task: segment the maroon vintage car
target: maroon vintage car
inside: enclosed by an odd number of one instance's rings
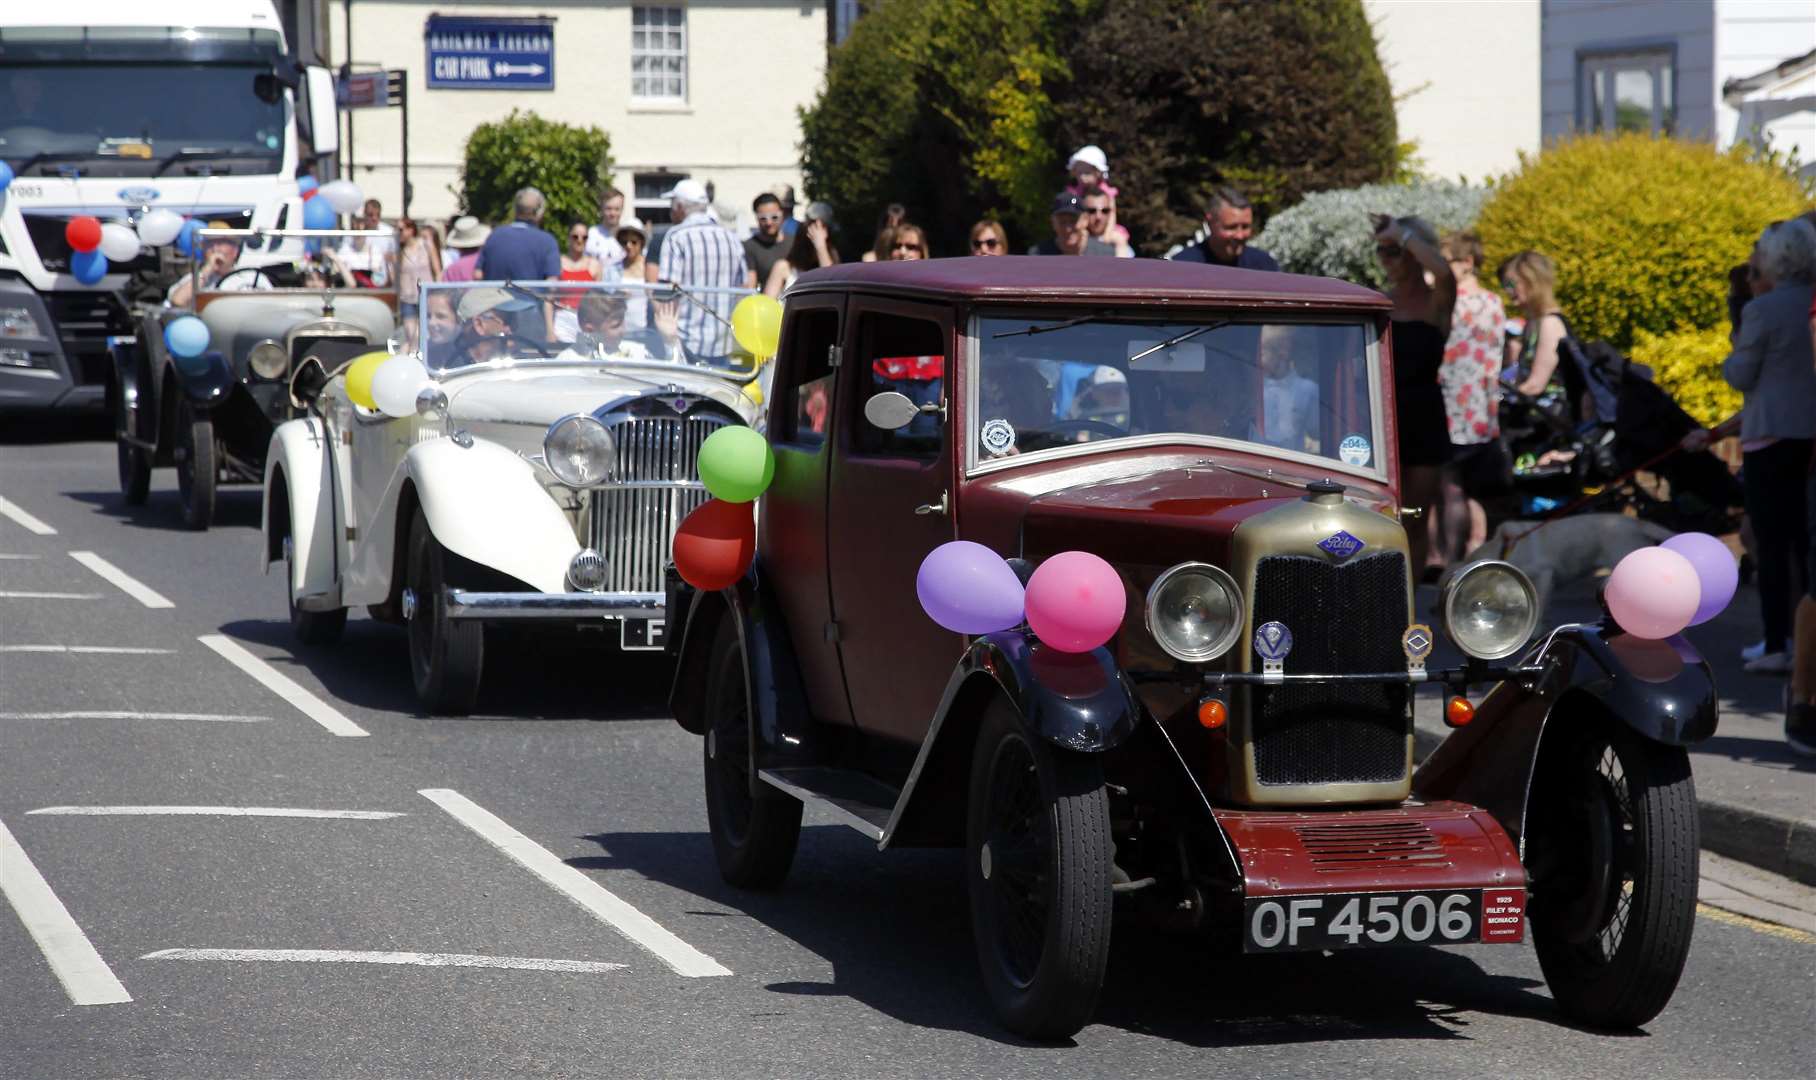
[[[703,736],[708,822],[722,876],[739,887],[776,887],[792,862],[804,801],[826,805],[882,846],[963,845],[981,975],[1004,1025],[1032,1037],[1065,1037],[1090,1019],[1107,958],[1113,911],[1211,933],[1250,953],[1532,940],[1559,1006],[1576,1021],[1612,1028],[1645,1024],[1667,1004],[1688,952],[1697,880],[1697,823],[1685,746],[1714,732],[1715,704],[1707,666],[1686,644],[1635,640],[1607,624],[1538,629],[1532,586],[1513,566],[1484,561],[1450,573],[1434,620],[1468,659],[1459,669],[1427,669],[1435,637],[1414,604],[1398,502],[1388,303],[1376,292],[1328,280],[1144,260],[990,258],[843,266],[807,273],[790,291],[768,416],[776,479],[760,502],[758,559],[740,583],[717,594],[670,588],[676,719]],[[940,629],[917,603],[916,569],[935,546],[960,538],[989,546],[1026,577],[1046,557],[1077,548],[1107,559],[1125,584],[1127,610],[1118,635],[1092,653],[1062,653],[1023,627],[971,637]],[[1436,682],[1460,726],[1415,772],[1411,693]]]

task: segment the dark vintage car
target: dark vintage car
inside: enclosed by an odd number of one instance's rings
[[[334,288],[304,278],[287,262],[264,265],[252,245],[275,250],[280,243],[299,244],[305,238],[330,243],[355,233],[335,231],[204,229],[197,234],[203,242],[215,237],[243,240],[248,251],[215,289],[196,289],[180,304],[148,305],[134,312],[137,334],[109,339],[119,391],[115,426],[120,487],[128,505],[145,503],[154,466],[174,465],[183,523],[193,529],[207,529],[213,518],[218,483],[262,483],[266,451],[275,426],[305,411],[290,395],[290,379],[305,358],[316,354],[330,370],[362,353],[384,347],[396,324],[396,290]],[[208,349],[194,357],[173,356],[165,340],[165,327],[183,316],[198,316],[210,331]]]
[[[1532,586],[1512,565],[1485,561],[1454,570],[1441,586],[1436,617],[1414,608],[1398,494],[1389,305],[1379,293],[1329,280],[1142,260],[979,258],[836,267],[806,274],[790,291],[769,409],[776,478],[760,501],[757,560],[736,587],[712,594],[671,585],[672,707],[681,726],[703,735],[707,817],[721,875],[739,887],[776,887],[793,860],[804,801],[826,806],[882,846],[962,845],[981,976],[1003,1024],[1029,1037],[1063,1038],[1092,1016],[1117,912],[1200,932],[1245,953],[1531,940],[1561,1011],[1585,1025],[1629,1028],[1650,1021],[1671,997],[1689,949],[1697,876],[1697,819],[1685,746],[1712,734],[1717,714],[1708,667],[1686,643],[1636,640],[1607,623],[1538,628]],[[931,549],[958,538],[989,546],[1024,576],[1060,551],[1085,550],[1109,562],[1123,582],[1127,608],[1117,636],[1091,653],[1062,653],[1023,627],[968,637],[939,628],[917,603],[916,571]],[[1411,695],[1437,683],[1455,731],[1415,771]],[[1469,658],[1460,669],[1428,668],[1430,621]]]

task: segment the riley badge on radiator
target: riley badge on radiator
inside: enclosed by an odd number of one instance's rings
[[[1341,530],[1318,542],[1318,547],[1325,551],[1339,562],[1344,561],[1358,553],[1365,546],[1363,541],[1346,531]]]

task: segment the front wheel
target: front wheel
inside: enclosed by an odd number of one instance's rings
[[[152,467],[149,455],[146,451],[125,441],[122,435],[117,443],[117,463],[119,482],[124,502],[129,506],[139,506],[144,504],[148,498]]]
[[[204,415],[198,416],[186,400],[178,408],[176,457],[178,486],[183,522],[189,529],[204,530],[211,524],[215,506],[218,469],[214,432],[211,419]]]
[[[1007,703],[999,700],[986,712],[975,747],[969,789],[966,874],[975,944],[985,986],[1003,1025],[1031,1039],[1056,1040],[1074,1035],[1093,1014],[1106,967],[1111,933],[1113,848],[1101,763],[1095,756],[1064,751],[1028,733]]]
[[[1697,806],[1687,751],[1651,742],[1615,721],[1595,725],[1546,750],[1534,796],[1531,858],[1534,877],[1531,925],[1536,953],[1552,994],[1565,1014],[1581,1024],[1605,1028],[1635,1028],[1653,1020],[1669,1002],[1685,966],[1693,929],[1699,871]]]
[[[768,889],[780,885],[791,867],[796,850],[803,809],[802,802],[758,782],[754,795],[750,767],[750,713],[745,684],[744,657],[733,613],[727,612],[720,622],[711,653],[706,697],[707,721],[703,752],[707,816],[716,860],[724,881],[739,888]]]
[[[433,715],[466,715],[472,711],[477,697],[483,663],[483,623],[450,619],[447,610],[446,553],[434,537],[420,507],[413,518],[408,551],[406,612],[412,676],[419,703]]]
[[[349,612],[344,607],[326,611],[309,611],[298,607],[294,573],[294,547],[292,539],[286,536],[283,542],[284,566],[290,623],[293,635],[299,643],[312,646],[333,644],[342,637]]]

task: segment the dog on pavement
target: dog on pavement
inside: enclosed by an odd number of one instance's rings
[[[1543,524],[1528,520],[1503,521],[1485,543],[1467,555],[1468,560],[1503,559],[1520,569],[1533,583],[1542,615],[1557,588],[1592,578],[1598,571],[1610,569],[1633,550],[1655,545],[1674,535],[1670,529],[1621,514],[1598,513],[1564,517]]]

